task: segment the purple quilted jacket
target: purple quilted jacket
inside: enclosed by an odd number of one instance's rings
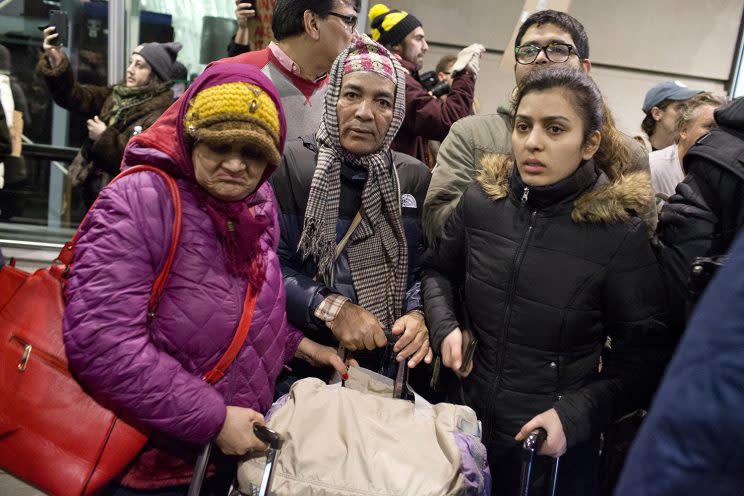
[[[188,482],[194,460],[194,449],[182,442],[206,443],[220,431],[226,414],[226,405],[237,405],[264,412],[270,408],[275,380],[285,362],[294,355],[302,335],[287,324],[285,313],[285,296],[279,264],[275,251],[279,236],[274,196],[267,182],[256,193],[262,200],[256,209],[274,221],[262,237],[262,248],[266,253],[266,280],[260,292],[245,345],[223,379],[210,387],[199,376],[212,368],[227,349],[241,316],[247,283],[226,271],[221,247],[209,216],[197,203],[189,184],[179,180],[183,209],[181,239],[172,269],[154,320],[147,325],[147,304],[153,282],[167,257],[173,220],[172,200],[164,181],[152,172],[141,172],[126,177],[105,188],[81,232],[73,265],[66,287],[67,305],[64,318],[64,338],[70,366],[88,388],[116,403],[157,431],[123,483],[136,487],[156,487]]]

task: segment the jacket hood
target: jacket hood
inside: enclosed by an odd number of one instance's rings
[[[286,122],[279,95],[270,80],[258,69],[248,64],[227,63],[210,66],[199,76],[176,102],[171,105],[155,123],[143,133],[132,138],[128,144],[123,158],[122,169],[141,164],[149,164],[166,170],[175,176],[195,182],[194,169],[190,149],[186,142],[184,131],[184,118],[192,98],[201,90],[222,84],[234,82],[246,82],[259,86],[267,92],[274,102],[278,110],[280,123],[280,142],[279,151],[283,152],[286,136]],[[261,181],[256,187],[256,192],[273,172],[278,164],[272,164],[274,167],[267,167]]]
[[[574,202],[571,216],[575,223],[608,223],[623,222],[629,219],[632,211],[640,214],[648,208],[648,199],[651,195],[651,184],[648,172],[640,171],[623,175],[614,181],[607,180],[604,174],[594,187],[579,195]],[[515,163],[510,156],[502,154],[491,154],[485,156],[482,161],[482,169],[477,180],[489,197],[494,200],[505,198],[509,195],[510,187],[509,178]]]
[[[744,98],[737,98],[731,102],[717,109],[714,114],[716,122],[723,127],[735,128],[741,131],[744,131]]]

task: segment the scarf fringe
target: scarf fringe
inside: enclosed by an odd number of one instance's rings
[[[311,257],[318,267],[318,275],[329,285],[332,280],[333,269],[335,262],[335,256],[336,244],[325,239],[321,233],[323,232],[322,223],[316,219],[310,218],[306,218],[305,223],[298,247],[298,251],[301,251],[303,262]]]

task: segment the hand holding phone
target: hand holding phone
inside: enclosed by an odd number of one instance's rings
[[[236,0],[236,8],[235,12],[238,23],[245,22],[252,18],[256,17],[258,12],[256,2],[258,0]]]
[[[441,354],[444,365],[451,369],[460,377],[467,377],[472,370],[473,360],[476,344],[475,338],[470,331],[461,331],[459,327],[456,328],[445,337],[441,345]]]
[[[68,46],[68,14],[66,11],[56,10],[51,10],[49,13],[49,26],[54,27],[58,36],[54,41],[54,46]]]
[[[460,374],[464,377],[468,375],[472,369],[474,356],[477,343],[477,339],[469,329],[461,329],[462,337],[462,363],[459,369]]]
[[[61,64],[65,56],[61,49],[56,45],[56,40],[59,36],[54,26],[39,26],[39,29],[43,31],[44,35],[43,48],[47,60],[52,68],[56,67]]]

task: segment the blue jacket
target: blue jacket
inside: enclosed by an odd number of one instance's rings
[[[631,450],[615,494],[621,496],[739,495],[744,493],[744,429],[742,419],[744,408],[744,298],[744,236],[740,235],[734,244],[728,262],[715,277],[700,301],[671,363],[646,419]]]
[[[314,309],[331,293],[343,294],[356,303],[357,298],[353,287],[346,250],[339,256],[335,268],[335,286],[330,288],[313,279],[318,269],[312,260],[303,261],[297,249],[303,227],[305,211],[316,163],[317,147],[314,137],[307,137],[288,142],[281,164],[271,179],[279,206],[279,217],[281,236],[278,250],[287,294],[287,314],[289,322],[310,337],[326,344],[335,344],[334,338],[323,322],[314,316]],[[430,172],[424,164],[410,156],[392,151],[390,155],[397,170],[400,186],[403,225],[408,245],[409,268],[408,273],[408,290],[404,303],[403,314],[422,307],[420,292],[420,268],[425,246],[421,222],[421,211],[430,179]],[[366,178],[366,170],[342,164],[341,199],[337,227],[337,242],[344,236],[360,206],[362,192]]]

